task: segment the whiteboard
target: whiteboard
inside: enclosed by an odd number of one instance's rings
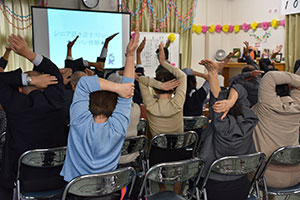
[[[159,46],[160,42],[162,42],[166,43],[167,40],[170,33],[145,32],[140,32],[140,39],[139,44],[146,36],[146,44],[144,49],[142,52],[141,56],[142,64],[144,67],[145,71],[145,75],[148,76],[154,77],[155,75],[155,71],[157,67],[159,64],[159,62],[155,53]],[[180,66],[179,52],[180,36],[179,34],[175,33],[175,37],[176,37],[175,41],[171,43],[169,49],[168,47],[169,53],[169,61],[175,64],[176,68]]]

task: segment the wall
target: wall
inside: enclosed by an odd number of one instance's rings
[[[81,0],[49,0],[48,2],[48,6],[51,7],[67,8],[74,9],[88,9],[83,5]],[[95,8],[91,10],[115,11],[118,11],[118,7],[117,0],[100,0],[99,5]]]
[[[254,21],[261,22],[266,21],[270,21],[275,18],[281,20],[285,18],[280,14],[281,0],[251,0],[253,1],[245,0],[199,0],[197,8],[197,13],[195,19],[195,24],[199,25],[224,24],[241,24],[246,22],[251,24]],[[193,33],[192,60],[192,68],[199,71],[203,71],[203,67],[198,66],[198,61],[205,57],[205,45],[208,49],[207,58],[213,58],[215,53],[219,49],[223,49],[228,53],[234,48],[243,48],[243,41],[249,41],[250,45],[255,46],[256,40],[247,33],[241,30],[238,34],[232,33],[212,33],[214,34],[207,33],[209,39],[205,40],[205,36],[203,33],[199,35]],[[273,49],[280,44],[284,45],[285,31],[283,27],[279,27],[278,29],[269,28],[268,30],[271,35],[269,39],[256,45],[261,51],[265,48]],[[261,37],[266,33],[262,29],[258,29],[255,34]]]

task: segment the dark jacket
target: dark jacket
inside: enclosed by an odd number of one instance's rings
[[[65,118],[64,107],[65,103],[63,89],[64,86],[62,77],[57,67],[48,59],[44,57],[40,65],[34,67],[34,70],[43,73],[50,74],[57,77],[58,81],[58,84],[49,86],[43,91],[39,90],[34,90],[27,95],[19,92],[18,87],[22,86],[21,73],[22,73],[21,69],[9,72],[0,73],[0,103],[7,115],[7,133],[3,151],[3,160],[0,178],[0,181],[5,180],[8,185],[12,183],[16,177],[18,160],[21,154],[28,150],[42,148],[50,148],[64,146],[66,145],[67,137],[66,133],[64,132],[65,124]]]
[[[186,116],[201,116],[203,112],[203,103],[205,100],[207,96],[207,94],[205,90],[201,87],[200,89],[196,90],[194,90],[194,92],[187,94],[186,93],[186,97],[183,110],[183,115]]]
[[[220,119],[223,113],[216,113],[211,109],[212,122],[208,126],[203,132],[201,140],[201,144],[200,157],[204,159],[205,163],[205,168],[203,174],[207,174],[209,167],[215,160],[225,156],[231,156],[247,154],[255,152],[255,148],[254,143],[252,137],[253,130],[258,122],[258,118],[250,108],[247,99],[247,93],[242,85],[237,84],[232,86],[238,93],[239,96],[237,101],[241,104],[241,109],[242,115],[235,117],[229,114],[222,120]],[[210,179],[221,181],[225,181],[234,180],[240,178],[240,176],[226,176],[212,173]],[[215,98],[212,94],[210,100],[210,105],[212,105],[217,101],[227,99],[229,90],[224,90],[220,92],[220,93],[218,98]]]

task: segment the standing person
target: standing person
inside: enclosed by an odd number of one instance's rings
[[[0,175],[0,199],[12,199],[13,193],[13,184],[16,178],[18,161],[21,154],[29,150],[43,148],[49,148],[65,146],[67,137],[64,131],[65,120],[64,109],[63,79],[57,67],[48,59],[31,51],[28,47],[25,41],[21,36],[11,35],[8,40],[10,48],[17,54],[26,58],[35,65],[34,71],[22,73],[21,68],[11,72],[4,72],[0,73],[0,102],[7,115],[7,127],[6,138],[3,151],[1,174]],[[55,182],[48,182],[47,188],[50,185],[59,187],[60,179]],[[32,177],[40,177],[42,174],[28,173]],[[44,175],[48,175],[46,171]]]

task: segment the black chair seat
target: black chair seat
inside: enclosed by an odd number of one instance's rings
[[[32,192],[24,193],[22,194],[28,198],[29,197],[31,197],[37,199],[58,199],[60,197],[64,190],[64,188],[60,188],[62,189],[53,190],[42,192]]]
[[[155,194],[151,196],[148,196],[147,199],[150,200],[185,200],[185,198],[183,198],[183,197],[176,194],[175,192],[171,191],[162,191],[164,192],[160,192]]]

